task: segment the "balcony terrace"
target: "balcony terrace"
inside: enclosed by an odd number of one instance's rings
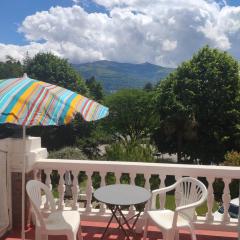
[[[58,209],[71,209],[78,210],[81,215],[81,223],[83,227],[83,233],[84,239],[100,239],[102,233],[111,214],[106,205],[97,203],[93,198],[94,186],[96,189],[97,182],[99,182],[98,186],[103,186],[109,184],[109,178],[115,183],[122,183],[126,181],[130,184],[136,184],[140,178],[141,185],[148,189],[161,188],[167,186],[178,179],[184,176],[189,176],[198,178],[206,183],[208,190],[208,196],[206,206],[206,211],[196,214],[194,223],[198,236],[198,240],[222,240],[236,240],[238,224],[237,219],[230,218],[227,210],[229,207],[231,196],[230,183],[234,180],[240,180],[240,169],[237,167],[194,165],[129,162],[81,160],[45,159],[39,158],[29,165],[28,171],[33,170],[33,177],[36,179],[42,179],[48,187],[52,189],[57,200]],[[222,183],[222,191],[220,195],[224,209],[221,219],[216,219],[213,213],[216,209],[215,198],[216,188],[215,179]],[[67,200],[64,195],[66,189],[65,180],[65,175],[66,171],[71,172],[72,178],[72,184],[71,188],[72,196],[72,200]],[[166,195],[162,195],[153,200],[152,206],[162,209],[168,204],[169,199]],[[114,223],[113,223],[110,230],[110,235],[105,239],[124,239]],[[154,227],[150,227],[148,238],[151,240],[161,239],[160,231]],[[20,239],[20,230],[14,230],[1,238],[1,240]],[[136,232],[140,234],[133,239],[141,239],[142,235],[143,219],[143,214],[138,221],[136,228]],[[132,205],[129,209],[125,209],[124,214],[128,217],[133,216],[136,210]],[[26,235],[26,239],[34,239],[34,229],[29,229]],[[181,232],[180,236],[180,240],[187,239],[191,239],[187,232]],[[49,208],[48,203],[43,204],[43,212],[48,212]],[[178,193],[177,189],[175,193],[176,199],[176,206],[178,203]],[[50,237],[49,239],[63,239],[65,238]],[[79,201],[79,195],[85,203]]]

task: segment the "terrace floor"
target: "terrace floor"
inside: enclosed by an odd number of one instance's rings
[[[96,222],[90,222],[82,221],[81,223],[83,234],[84,240],[100,240],[101,237],[107,223],[101,222],[102,223]],[[197,236],[197,240],[237,240],[237,232],[224,232],[214,231],[198,230],[196,232]],[[111,224],[110,228],[108,231],[109,234],[105,237],[105,240],[124,240],[124,237],[120,230],[118,229],[116,224]],[[157,228],[149,226],[148,240],[158,240],[162,239],[161,234]],[[20,230],[13,230],[0,239],[1,240],[21,240],[21,235]],[[26,240],[34,240],[34,228],[29,228],[26,232]],[[185,232],[180,232],[180,240],[191,240],[190,235]],[[66,240],[67,238],[63,236],[51,236],[47,239],[52,240]],[[142,234],[137,235],[135,238],[131,237],[132,240],[142,240]]]

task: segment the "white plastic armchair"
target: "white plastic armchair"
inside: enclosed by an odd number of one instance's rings
[[[74,211],[68,210],[70,211],[57,210],[56,205],[54,199],[50,190],[46,185],[39,181],[35,180],[29,180],[26,186],[27,193],[30,199],[31,204],[36,218],[36,233],[35,240],[47,239],[47,235],[66,235],[69,240],[76,240],[78,235],[78,231],[80,227],[80,215],[78,211]],[[42,192],[46,193],[46,199],[50,205],[50,214],[45,218],[42,213],[40,208],[42,203]],[[83,240],[82,236],[78,236],[80,240]]]
[[[165,188],[160,189],[152,191],[152,201],[158,195],[164,194],[177,188],[179,192],[180,197],[178,206],[176,207],[175,211],[167,210],[168,209],[160,210],[151,210],[147,211],[143,240],[146,240],[149,221],[150,219],[161,229],[164,240],[169,240],[178,239],[178,230],[181,228],[189,228],[192,238],[192,240],[196,240],[196,236],[194,232],[193,222],[195,213],[195,208],[205,202],[207,198],[207,190],[204,184],[195,178],[189,177],[184,177],[179,180],[174,184]]]

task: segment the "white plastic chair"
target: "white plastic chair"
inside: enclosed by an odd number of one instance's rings
[[[55,201],[52,194],[50,190],[46,185],[39,181],[35,180],[29,180],[26,186],[27,193],[30,199],[31,205],[32,205],[36,220],[36,234],[35,239],[38,240],[47,239],[47,235],[66,235],[69,240],[77,240],[78,230],[80,227],[80,215],[78,211],[70,211],[57,210]],[[49,215],[45,218],[42,213],[40,207],[42,203],[42,190],[46,194],[46,198],[50,205],[50,209],[51,211]],[[80,240],[83,240],[82,236],[79,236]]]
[[[155,198],[159,194],[163,194],[177,188],[180,192],[179,197],[179,204],[174,211],[168,210],[167,209],[161,210],[153,210],[147,211],[144,232],[143,240],[146,240],[149,221],[150,219],[161,229],[164,240],[171,240],[179,238],[178,233],[179,228],[188,228],[190,231],[193,240],[196,240],[196,236],[194,232],[193,221],[195,213],[195,208],[203,203],[207,198],[207,190],[204,184],[198,180],[194,178],[190,177],[185,177],[177,181],[175,184],[174,184],[165,188],[159,189],[152,191],[152,199]]]

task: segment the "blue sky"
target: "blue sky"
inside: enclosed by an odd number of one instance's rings
[[[40,51],[50,51],[75,63],[105,59],[124,62],[149,62],[166,66],[175,66],[189,57],[201,47],[207,44],[213,47],[229,51],[235,58],[240,59],[240,0],[184,0],[178,5],[178,0],[165,1],[161,0],[45,0],[1,0],[0,7],[0,61],[4,59],[5,54],[9,54],[18,59],[22,60],[26,51],[32,55]]]
[[[18,28],[22,22],[26,17],[35,13],[38,11],[45,11],[49,10],[49,8],[57,6],[67,7],[71,7],[74,3],[73,1],[69,0],[1,0],[0,7],[0,27],[1,31],[0,38],[0,43],[10,44],[19,44],[21,45],[26,44],[26,40],[24,38],[23,34],[18,32]],[[85,0],[78,3],[83,6],[85,10],[89,12],[101,11],[105,10],[102,7],[95,4],[89,0]]]
[[[55,6],[70,7],[75,3],[70,0],[11,0],[1,0],[0,6],[0,27],[1,31],[0,38],[0,42],[8,44],[8,43],[15,44],[26,44],[26,40],[24,38],[23,34],[19,33],[17,30],[22,21],[28,16],[33,14],[39,11],[46,11],[50,8]],[[91,12],[96,12],[94,11],[100,12],[104,11],[104,8],[96,4],[89,0],[79,1],[79,5],[83,6],[86,11]],[[227,0],[226,2],[230,5],[235,6],[240,6],[240,0]]]

